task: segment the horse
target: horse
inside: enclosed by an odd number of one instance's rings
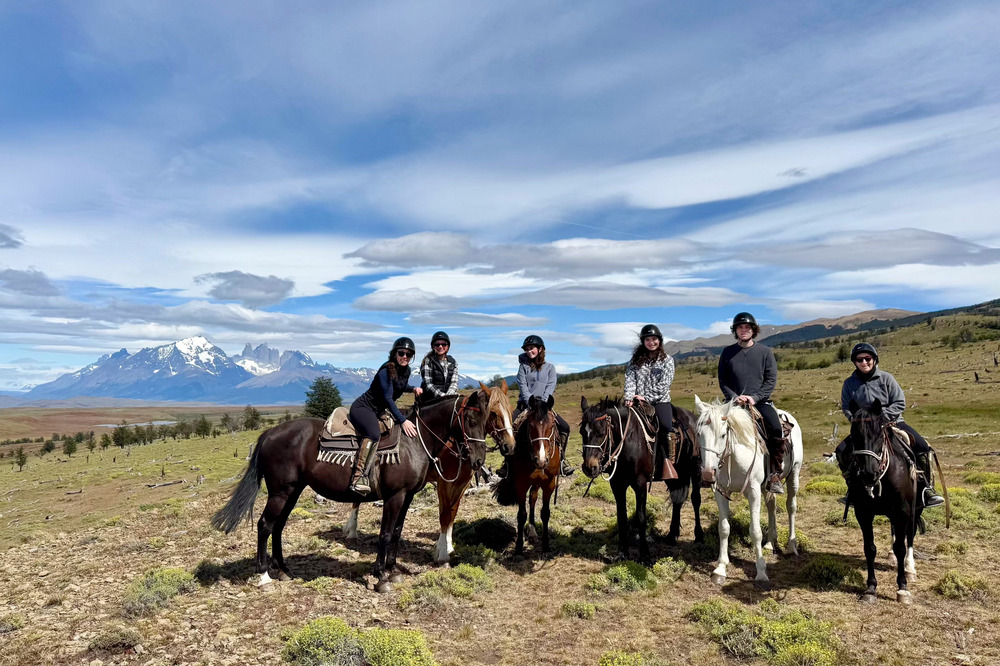
[[[728,540],[730,533],[730,496],[736,490],[747,498],[750,508],[750,537],[755,553],[756,572],[755,583],[763,589],[768,589],[770,584],[766,572],[760,518],[762,487],[767,478],[765,459],[767,453],[750,412],[731,403],[707,403],[694,396],[698,414],[697,429],[702,455],[702,483],[707,487],[714,487],[719,513],[719,553],[718,564],[710,579],[719,586],[725,583],[729,563]],[[797,495],[803,454],[801,428],[792,416],[783,410],[777,410],[780,419],[786,419],[792,424],[792,446],[788,447],[783,462],[783,474],[788,480],[786,506],[789,518],[789,533],[788,546],[791,554],[798,555],[795,531],[795,516],[797,509]],[[777,547],[777,535],[775,510],[775,499],[772,494],[767,499],[769,517],[768,544],[772,549]]]
[[[551,410],[555,400],[551,395],[545,402],[532,396],[529,400],[526,416],[518,430],[515,445],[512,450],[505,444],[500,445],[501,453],[509,457],[507,473],[494,487],[493,493],[500,506],[518,506],[517,523],[517,533],[514,557],[523,555],[525,526],[527,518],[526,499],[530,490],[530,536],[535,537],[535,506],[539,490],[542,491],[543,504],[540,512],[542,523],[541,549],[543,553],[549,552],[549,534],[550,500],[558,485],[561,469],[561,459],[555,415]]]
[[[851,402],[851,430],[848,440],[849,462],[847,466],[848,500],[854,507],[855,515],[862,530],[868,577],[862,602],[875,604],[877,583],[874,570],[876,551],[873,528],[874,515],[882,515],[888,517],[892,527],[893,541],[892,549],[897,569],[897,603],[912,604],[912,595],[906,584],[916,578],[913,543],[923,508],[918,496],[919,488],[916,466],[906,433],[893,427],[893,423],[883,410],[881,402],[877,399],[867,409],[859,408],[856,402]]]
[[[445,567],[449,567],[451,555],[454,551],[452,532],[461,500],[475,473],[467,458],[446,458],[442,461],[440,474],[437,467],[429,467],[427,481],[435,484],[438,496],[440,532],[435,551],[434,562]],[[480,383],[481,388],[489,398],[486,408],[487,416],[487,432],[497,445],[506,444],[510,449],[514,447],[513,419],[508,396],[508,386],[504,379],[500,384],[492,389]],[[355,501],[344,528],[345,539],[352,540],[358,537],[357,527],[360,503]]]
[[[281,540],[282,530],[301,492],[308,486],[332,501],[347,502],[383,500],[383,509],[377,556],[373,568],[377,592],[388,592],[403,576],[394,572],[399,541],[407,511],[416,492],[423,488],[432,467],[441,475],[441,455],[470,459],[470,466],[476,470],[484,464],[486,419],[481,413],[489,398],[485,391],[477,391],[468,396],[454,396],[427,406],[416,406],[410,416],[417,428],[417,438],[410,438],[399,432],[398,463],[380,466],[374,481],[374,495],[363,496],[349,488],[352,466],[317,461],[320,435],[326,422],[322,419],[305,418],[289,421],[264,431],[259,437],[243,476],[228,503],[213,516],[211,525],[227,533],[231,532],[245,519],[250,520],[261,479],[266,481],[268,493],[267,503],[257,523],[256,573],[261,575],[260,586],[270,582],[268,570],[273,563],[284,581],[292,577],[283,560]],[[267,541],[271,536],[273,558],[267,556]],[[449,440],[456,443],[455,449],[449,448]]]
[[[582,470],[591,480],[611,468],[608,480],[616,500],[619,543],[619,558],[629,558],[629,532],[626,495],[631,487],[636,499],[635,520],[639,535],[640,562],[651,562],[646,538],[648,485],[652,478],[655,461],[655,433],[648,434],[634,407],[627,407],[619,400],[605,399],[592,406],[581,396],[582,417],[580,431],[583,442],[583,459]],[[666,538],[667,544],[674,545],[680,531],[680,511],[689,491],[695,515],[695,542],[702,542],[704,538],[700,517],[701,497],[700,483],[701,463],[694,445],[695,420],[693,413],[674,405],[674,412],[681,426],[682,436],[677,463],[678,478],[665,481],[671,497],[673,508],[670,530]]]

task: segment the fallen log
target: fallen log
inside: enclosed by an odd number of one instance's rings
[[[147,487],[153,489],[161,487],[174,485],[184,483],[187,481],[183,479],[181,480],[161,483],[151,484],[146,484]]]
[[[64,494],[68,495],[81,494],[83,491],[82,487],[80,490],[76,491],[68,491]]]

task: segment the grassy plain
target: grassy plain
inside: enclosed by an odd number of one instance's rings
[[[839,646],[836,664],[1000,664],[1000,613],[996,610],[1000,516],[991,485],[1000,480],[1000,371],[992,360],[999,347],[986,318],[949,318],[877,336],[882,366],[898,378],[910,403],[905,416],[939,451],[954,506],[953,526],[946,531],[941,510],[927,511],[928,531],[916,540],[920,558],[911,608],[894,603],[894,572],[888,564],[888,526],[879,526],[879,603],[862,607],[856,582],[865,566],[857,523],[840,524],[837,493],[827,491],[839,478],[820,457],[834,447],[833,426],[846,426],[838,405],[841,382],[852,366],[836,360],[837,345],[777,350],[782,368],[830,363],[827,367],[780,371],[777,403],[795,414],[804,429],[806,465],[799,505],[800,557],[767,556],[773,591],[763,594],[752,585],[753,563],[745,539],[734,548],[730,579],[721,590],[709,582],[715,546],[693,544],[691,507],[686,504],[680,545],[668,548],[661,542],[670,518],[663,488],[653,490],[654,558],[674,558],[660,567],[674,573],[639,586],[598,585],[615,550],[614,505],[605,481],[597,481],[586,499],[580,473],[563,483],[552,517],[554,556],[546,558],[530,550],[522,562],[510,559],[514,510],[498,507],[486,492],[464,500],[454,535],[461,561],[471,565],[459,579],[445,575],[430,564],[437,527],[436,497],[429,488],[418,497],[406,522],[400,560],[417,576],[390,594],[378,595],[365,584],[375,553],[379,510],[363,508],[358,543],[344,543],[341,528],[349,507],[316,502],[312,492],[304,493],[286,531],[285,554],[297,579],[260,589],[250,583],[256,536],[252,525],[227,536],[210,530],[208,518],[226,501],[258,432],[176,441],[93,454],[32,456],[21,473],[5,458],[0,466],[0,600],[1,664],[279,664],[286,637],[318,616],[337,615],[358,628],[418,628],[440,664],[596,664],[613,651],[621,664],[641,654],[646,664],[731,664],[737,659],[690,614],[697,603],[719,598],[753,609],[764,599],[774,599],[784,611],[805,611],[829,627]],[[132,583],[157,566],[193,571],[199,587],[176,595],[160,610],[133,619],[123,615],[123,602]],[[674,402],[691,409],[695,393],[705,400],[719,394],[711,364],[694,360],[679,365],[673,388]],[[579,400],[619,394],[622,378],[581,380],[558,386],[556,407],[572,424],[579,421]],[[131,628],[142,640],[123,651],[102,649],[100,638]],[[706,493],[702,511],[707,533],[714,535],[715,501]],[[946,338],[970,330],[980,339],[955,345]],[[570,462],[580,463],[579,434],[570,443]],[[762,654],[750,663],[779,663]]]

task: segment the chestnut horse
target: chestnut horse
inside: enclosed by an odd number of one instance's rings
[[[541,549],[543,553],[549,551],[549,535],[550,499],[557,488],[561,469],[561,458],[555,414],[551,410],[555,399],[551,395],[546,402],[532,396],[529,401],[525,420],[518,430],[513,451],[501,443],[501,452],[508,457],[507,474],[494,487],[493,494],[501,506],[518,506],[517,523],[517,533],[514,556],[523,555],[525,524],[528,517],[526,498],[530,492],[530,537],[535,535],[535,502],[541,489],[543,502],[540,514],[542,521]]]
[[[448,566],[453,551],[452,532],[463,495],[473,479],[474,471],[466,458],[445,457],[442,461],[440,472],[436,467],[429,468],[427,481],[435,484],[438,495],[440,531],[434,557],[434,563]],[[505,380],[501,380],[500,384],[492,389],[480,383],[481,388],[489,398],[487,408],[487,432],[496,444],[514,449],[513,419],[508,396],[508,387]],[[345,538],[349,540],[356,539],[360,503],[356,501],[345,524],[344,531]]]
[[[477,391],[468,396],[453,396],[430,405],[415,407],[410,417],[417,427],[418,436],[412,439],[399,432],[398,463],[381,465],[374,480],[376,493],[364,497],[349,489],[353,466],[317,461],[319,438],[325,423],[323,419],[313,418],[296,419],[266,430],[259,438],[243,477],[229,501],[212,519],[213,526],[228,533],[250,518],[262,477],[267,483],[268,501],[257,524],[258,533],[256,571],[261,577],[260,585],[270,582],[268,568],[273,562],[283,580],[291,577],[283,559],[281,540],[282,530],[301,492],[308,486],[332,501],[347,502],[384,500],[378,550],[373,570],[379,592],[391,591],[392,583],[402,581],[402,576],[394,572],[399,540],[407,512],[414,495],[425,486],[431,469],[440,468],[442,456],[468,458],[471,469],[477,469],[484,464],[486,419],[481,411],[490,398],[485,391]],[[267,541],[271,536],[273,559],[267,556]],[[456,450],[448,449],[449,440],[457,443]]]

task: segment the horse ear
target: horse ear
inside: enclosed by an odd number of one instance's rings
[[[881,402],[877,397],[873,402],[869,410],[872,413],[876,415],[881,415],[883,411]]]
[[[860,407],[856,400],[852,398],[848,406],[848,410],[852,415],[856,413]]]
[[[508,389],[508,385],[505,379],[501,379],[501,383],[499,387],[500,388],[502,392],[506,394]]]
[[[536,396],[532,395],[533,396],[529,396],[528,403],[529,408],[534,408],[535,405],[537,401]]]
[[[490,395],[491,389],[484,384],[484,383],[480,381],[479,384],[481,388],[481,390],[485,391],[487,395]]]
[[[695,403],[696,411],[700,414],[704,412],[705,406],[705,402],[701,401],[698,395],[696,393],[695,398]]]
[[[589,404],[585,396],[581,396],[581,411],[585,411],[589,408]]]
[[[550,395],[547,401],[547,405],[550,410],[554,405],[554,396]]]

